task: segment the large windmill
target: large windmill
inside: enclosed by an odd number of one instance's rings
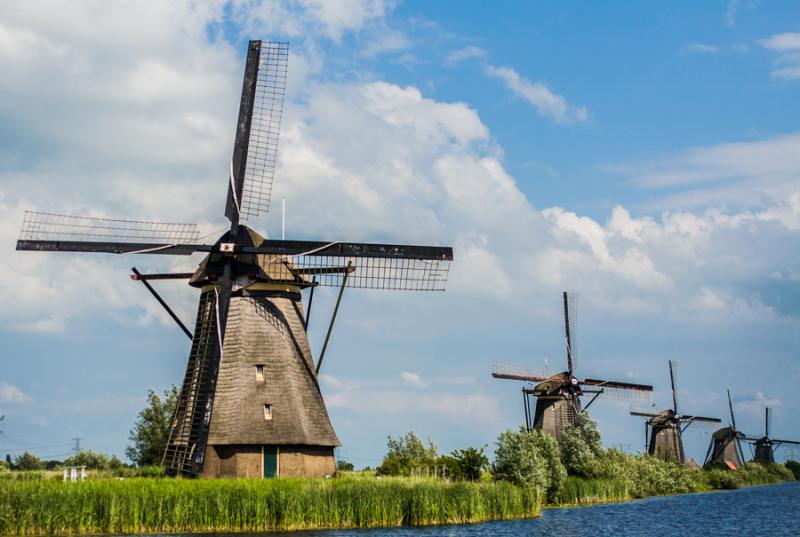
[[[774,463],[774,453],[782,444],[800,445],[799,441],[781,440],[770,438],[770,428],[771,420],[770,407],[765,407],[765,433],[763,437],[749,437],[745,438],[747,442],[753,444],[754,450],[754,461],[762,463]]]
[[[729,389],[727,393],[729,405],[730,421],[728,426],[717,430],[712,435],[708,450],[706,455],[705,464],[722,462],[724,464],[729,464],[735,468],[739,468],[743,466],[744,456],[741,445],[741,440],[747,437],[737,429],[735,419],[731,398]]]
[[[685,464],[686,460],[682,439],[682,433],[692,424],[702,424],[721,423],[720,419],[716,418],[679,414],[678,409],[675,372],[673,362],[669,360],[669,367],[673,407],[659,411],[639,410],[631,410],[629,414],[648,418],[645,422],[645,434],[647,438],[649,431],[648,454],[664,460],[670,460]]]
[[[441,247],[321,241],[268,240],[240,222],[268,210],[275,167],[288,64],[288,43],[249,41],[226,203],[227,231],[213,244],[198,244],[199,234],[195,225],[116,220],[27,212],[17,250],[173,255],[207,254],[193,274],[142,274],[134,268],[134,279],[142,281],[193,341],[163,461],[169,472],[187,475],[290,476],[320,476],[335,471],[334,448],[340,443],[331,425],[316,378],[344,288],[443,291],[452,259],[452,248]],[[320,356],[315,364],[306,333],[309,311],[304,311],[301,291],[309,289],[309,310],[315,286],[337,286],[340,291]],[[194,332],[189,331],[148,283],[153,280],[182,278],[201,291]]]
[[[577,413],[584,411],[599,397],[628,401],[649,400],[653,389],[652,386],[625,382],[594,379],[588,378],[581,380],[575,377],[574,372],[577,359],[576,333],[577,323],[577,294],[562,292],[566,349],[566,371],[558,373],[547,371],[533,371],[521,367],[497,363],[493,365],[492,377],[497,378],[536,383],[534,387],[526,386],[522,388],[526,430],[537,429],[558,438],[564,429],[574,423]],[[586,394],[593,394],[592,399],[582,409],[580,397]],[[530,397],[536,397],[535,409],[532,413]]]

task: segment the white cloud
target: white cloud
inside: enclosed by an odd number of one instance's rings
[[[707,54],[712,54],[716,53],[720,51],[720,47],[716,45],[713,45],[701,43],[690,43],[682,48],[682,52],[693,52]]]
[[[31,401],[31,397],[24,393],[17,387],[4,381],[0,381],[0,402],[5,403],[25,403]]]
[[[800,79],[800,33],[780,33],[758,41],[758,44],[764,48],[771,50],[777,54],[774,67],[771,73],[771,77],[790,80]]]
[[[412,372],[407,372],[405,371],[400,373],[401,378],[405,384],[419,388],[426,388],[427,384],[423,382],[419,374]]]
[[[473,59],[482,59],[486,57],[486,51],[476,46],[469,46],[467,47],[452,51],[446,58],[446,63],[456,63],[462,61]]]
[[[260,35],[265,33],[272,34],[280,33],[293,37],[307,36],[311,34],[318,34],[338,42],[346,32],[356,31],[373,21],[380,19],[393,9],[395,2],[390,0],[277,0],[273,1],[243,0],[234,0],[234,18],[244,26],[247,33]]]
[[[761,392],[756,392],[755,394],[742,400],[737,401],[734,405],[735,410],[754,418],[764,419],[765,413],[765,408],[775,409],[782,407],[779,397],[770,397]]]
[[[775,34],[767,38],[757,41],[761,46],[768,49],[779,51],[787,51],[800,50],[800,33],[793,33],[789,33]]]
[[[587,121],[589,116],[586,108],[582,106],[574,106],[569,104],[564,97],[553,92],[544,84],[531,82],[518,74],[515,70],[507,67],[498,67],[487,65],[485,69],[488,75],[503,80],[511,91],[528,102],[541,114],[561,124],[569,124]]]

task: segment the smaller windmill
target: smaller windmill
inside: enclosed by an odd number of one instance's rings
[[[632,401],[649,400],[653,390],[653,386],[647,385],[587,378],[581,381],[574,376],[577,354],[576,339],[577,317],[577,294],[562,292],[564,314],[567,370],[563,372],[554,374],[549,370],[535,371],[522,367],[497,363],[493,365],[492,377],[496,378],[536,383],[534,386],[524,386],[522,390],[526,427],[528,431],[536,429],[557,438],[561,435],[562,431],[574,423],[577,414],[588,409],[591,404],[599,397],[610,399]],[[593,394],[592,399],[582,409],[580,397],[586,394]],[[531,396],[536,398],[535,410],[531,412]]]
[[[701,424],[720,423],[721,419],[691,415],[680,415],[678,410],[675,368],[674,364],[670,359],[669,366],[673,406],[670,408],[659,411],[639,410],[631,410],[629,414],[648,418],[645,422],[645,437],[649,438],[648,447],[648,454],[663,460],[670,460],[685,464],[686,460],[682,439],[682,434],[691,424]]]
[[[761,463],[775,463],[774,453],[782,444],[800,445],[799,441],[779,440],[770,438],[770,426],[771,418],[770,409],[768,406],[765,410],[765,435],[762,437],[747,437],[744,439],[754,445],[754,456],[753,461]]]
[[[741,440],[747,437],[737,429],[735,419],[734,412],[731,399],[730,390],[726,390],[729,404],[730,419],[729,426],[716,430],[712,435],[711,441],[706,455],[705,464],[720,462],[738,469],[743,466],[744,454],[741,445]]]

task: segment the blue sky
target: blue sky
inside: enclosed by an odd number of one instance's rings
[[[580,293],[578,375],[653,383],[659,407],[669,403],[667,359],[678,361],[680,404],[688,412],[726,417],[725,388],[732,389],[740,428],[759,433],[765,404],[774,407],[774,436],[799,438],[800,316],[800,113],[795,105],[800,87],[800,7],[794,2],[508,2],[490,6],[483,2],[287,1],[278,2],[89,4],[5,3],[0,8],[0,242],[5,253],[0,259],[0,414],[4,414],[0,451],[62,458],[76,435],[85,447],[121,454],[148,389],[162,390],[182,378],[189,342],[143,290],[128,280],[128,270],[191,270],[200,259],[22,254],[13,250],[24,209],[198,223],[205,233],[220,229],[245,44],[248,37],[291,41],[290,78],[273,199],[287,198],[289,238],[391,241],[454,245],[456,259],[447,293],[426,295],[348,291],[321,377],[333,425],[343,442],[341,456],[361,465],[378,463],[387,437],[413,430],[446,451],[469,445],[491,445],[499,432],[523,422],[518,384],[490,379],[492,360],[542,367],[546,352],[554,369],[564,362],[559,292],[566,288]],[[607,444],[641,449],[643,425],[622,402],[602,401],[591,408]],[[196,292],[176,282],[158,286],[188,322],[194,315]],[[316,296],[309,337],[319,350],[334,296],[330,291]],[[687,432],[689,455],[703,458],[709,431]],[[274,237],[279,234],[280,213],[275,212],[250,223]]]

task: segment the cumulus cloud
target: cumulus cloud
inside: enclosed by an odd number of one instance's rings
[[[532,82],[523,77],[513,69],[506,67],[498,67],[487,65],[485,69],[487,74],[493,77],[501,79],[512,92],[532,105],[540,114],[550,118],[559,124],[570,124],[588,121],[589,116],[587,109],[582,106],[575,106],[568,103],[564,97],[555,93],[544,84]]]
[[[233,16],[250,34],[282,34],[292,37],[308,36],[309,33],[318,34],[338,42],[345,33],[359,30],[370,22],[381,18],[393,9],[395,2],[390,0],[285,0],[271,1],[249,0],[234,0]]]

